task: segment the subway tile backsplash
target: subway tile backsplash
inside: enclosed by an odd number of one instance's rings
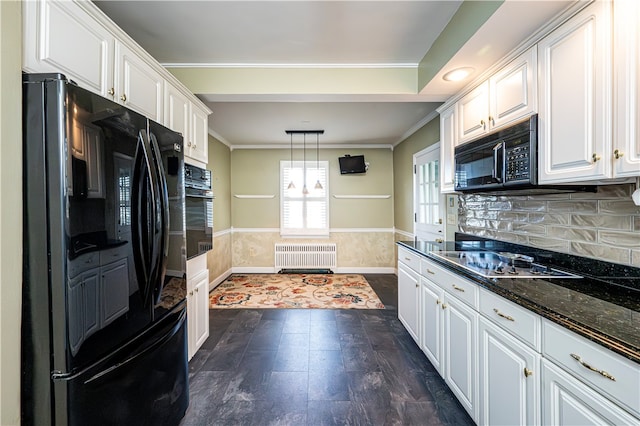
[[[608,261],[627,265],[640,266],[640,207],[633,204],[630,196],[636,186],[632,184],[600,186],[597,193],[552,194],[542,195],[499,195],[463,194],[459,196],[459,231],[465,233]]]

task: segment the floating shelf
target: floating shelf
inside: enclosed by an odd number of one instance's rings
[[[234,197],[240,199],[271,199],[275,197],[275,195],[246,195],[234,194]]]
[[[333,197],[337,199],[387,199],[391,197],[391,195],[335,195],[334,193]]]

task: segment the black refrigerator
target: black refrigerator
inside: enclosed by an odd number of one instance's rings
[[[23,74],[23,201],[24,205],[22,351],[22,423],[38,425],[149,425],[178,424],[188,405],[188,378],[186,316],[186,266],[183,141],[182,136],[125,107],[76,86],[61,74]]]

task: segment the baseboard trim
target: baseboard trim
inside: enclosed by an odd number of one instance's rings
[[[232,269],[231,268],[221,274],[212,281],[209,284],[209,291],[211,291],[226,279],[232,273]]]
[[[346,274],[344,273],[359,274],[396,274],[396,268],[392,267],[338,267],[332,272]],[[278,271],[273,267],[233,267],[231,271],[234,273],[277,273]]]

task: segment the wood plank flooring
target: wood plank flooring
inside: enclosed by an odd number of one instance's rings
[[[210,310],[210,336],[190,362],[190,406],[180,425],[473,425],[472,421],[427,359],[397,319],[397,276],[390,274],[372,274],[365,276],[384,304],[386,310],[293,310],[289,309],[239,310]]]

